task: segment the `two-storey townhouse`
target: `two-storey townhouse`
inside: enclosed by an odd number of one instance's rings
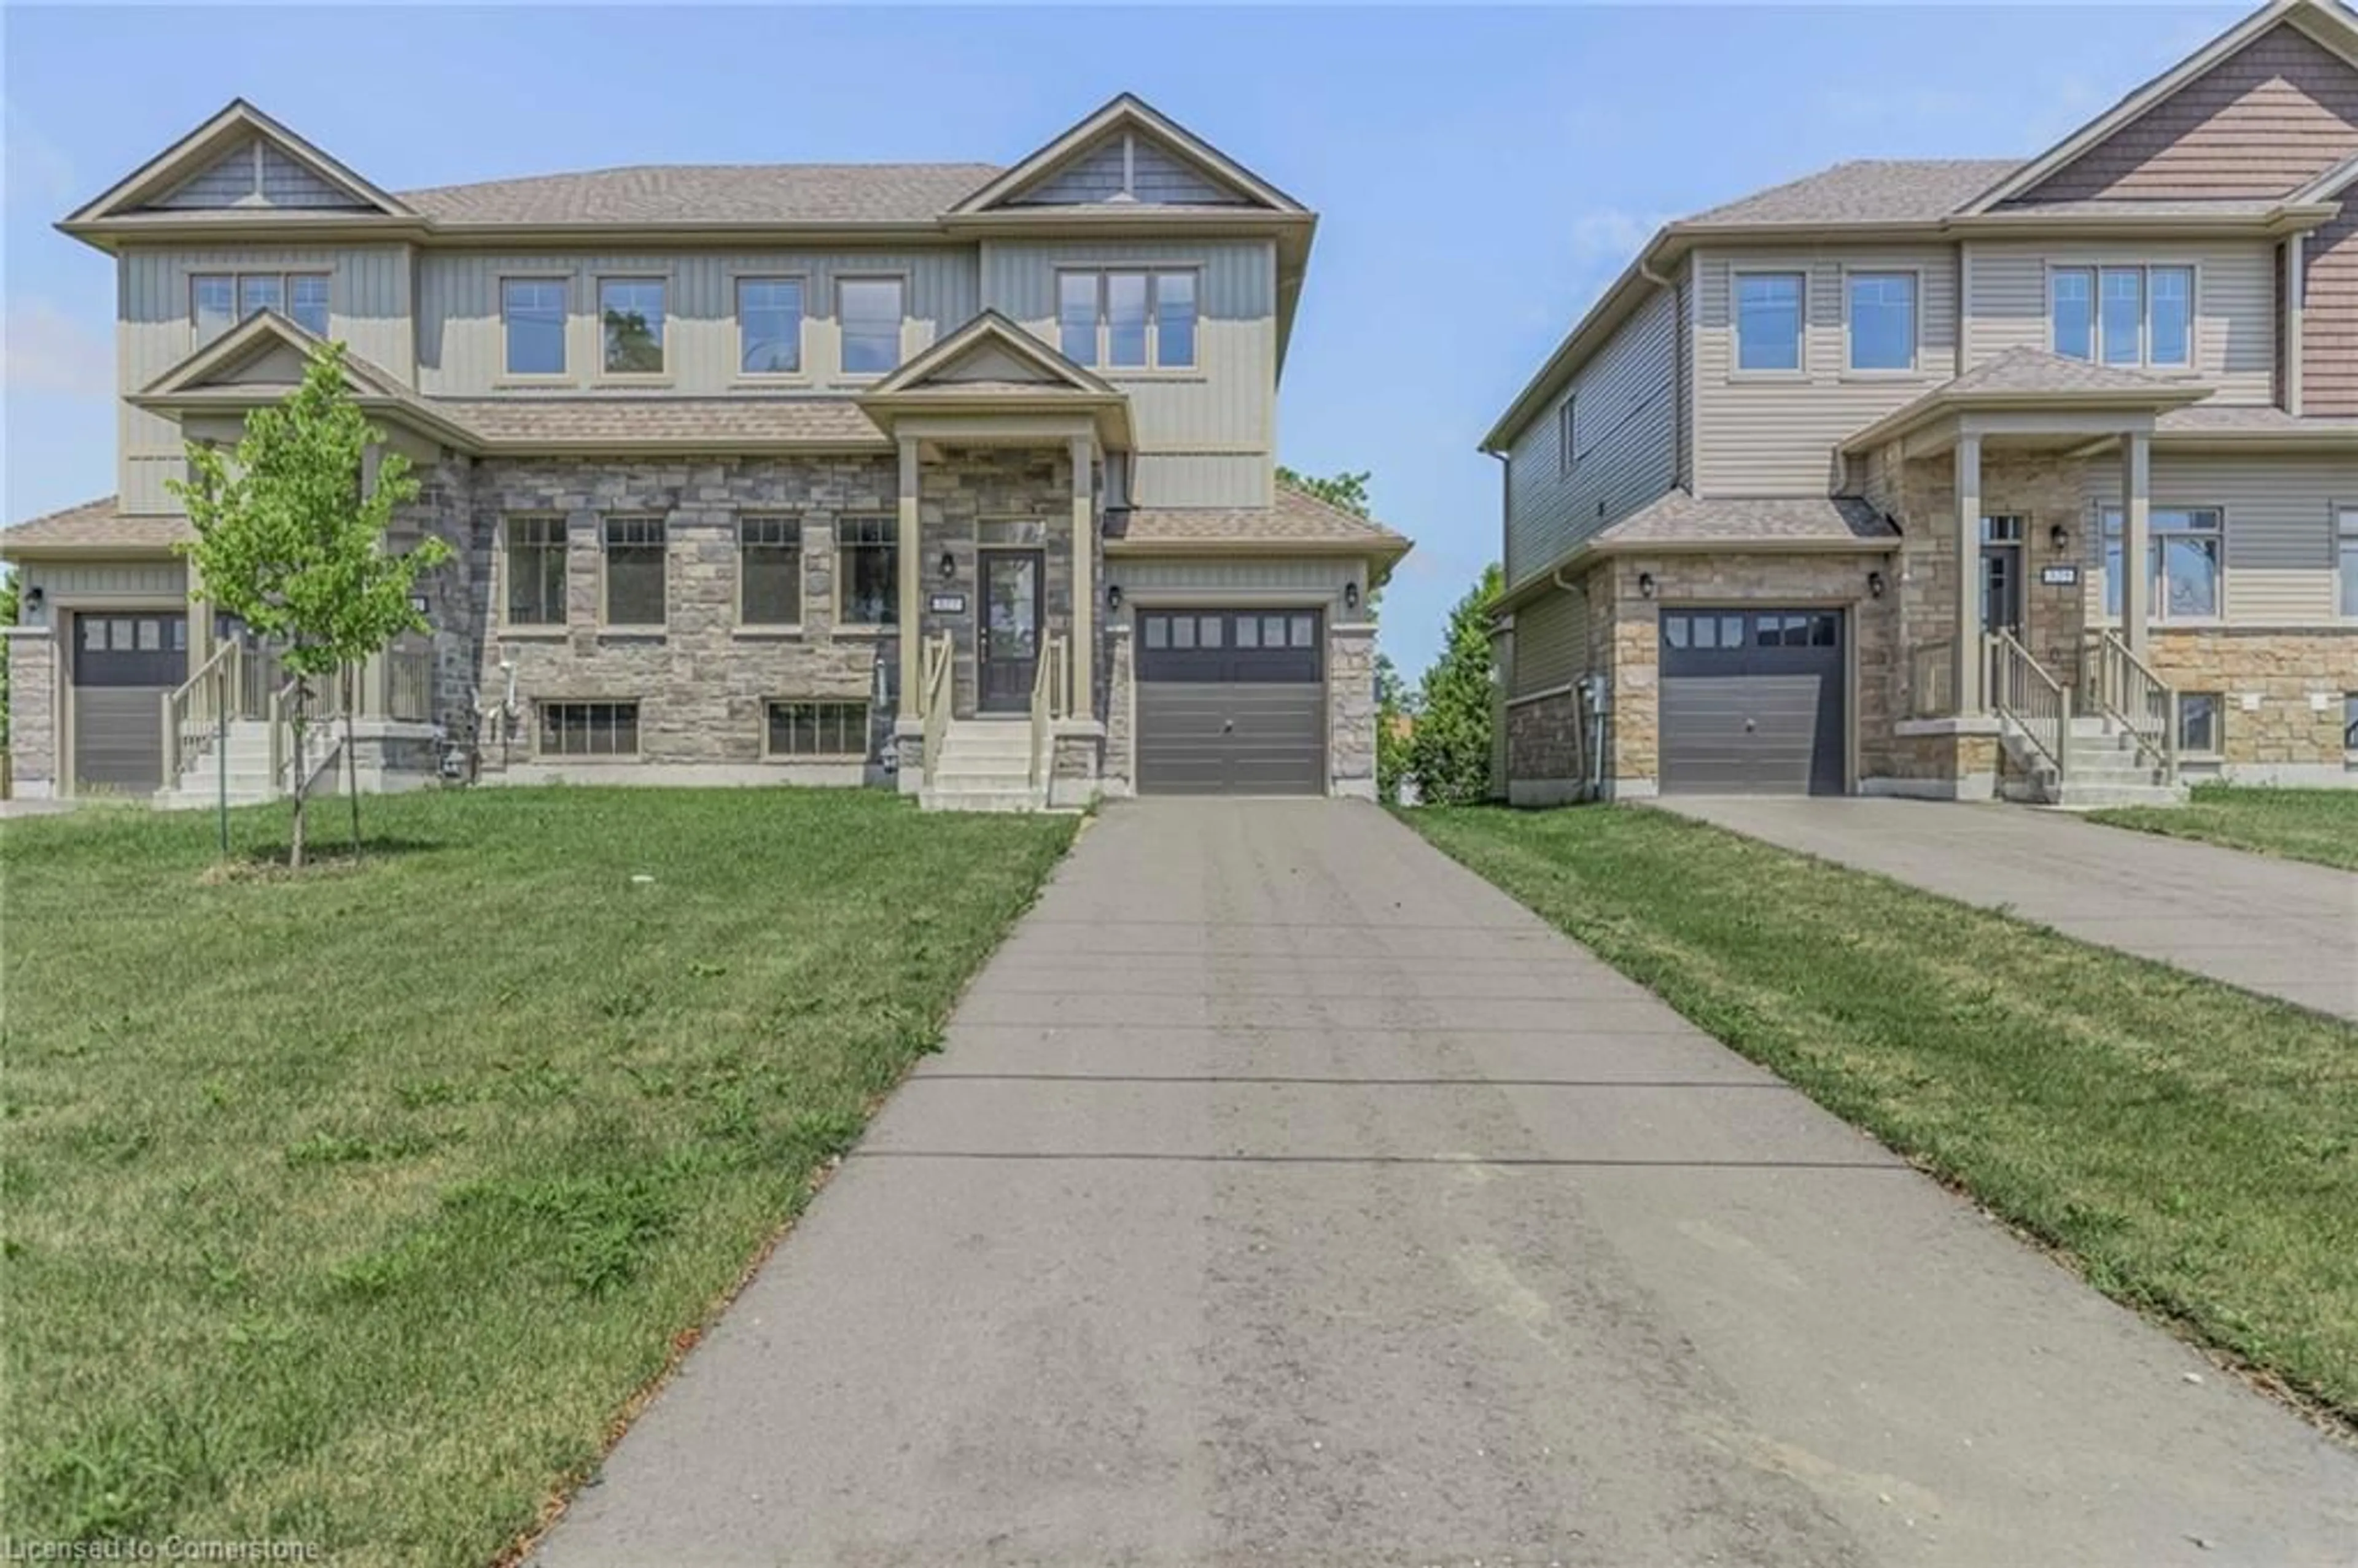
[[[321,339],[346,344],[352,391],[424,482],[395,524],[393,548],[436,533],[456,546],[423,595],[430,627],[357,673],[357,741],[368,776],[390,787],[431,777],[449,735],[474,734],[490,776],[684,783],[884,782],[942,804],[1025,806],[1141,791],[1373,794],[1373,632],[1367,607],[1407,541],[1274,481],[1275,398],[1316,221],[1302,204],[1153,109],[1125,94],[1013,165],[640,167],[391,193],[241,100],[61,222],[119,267],[119,493],[0,534],[22,577],[22,624],[12,629],[16,782],[27,793],[136,792],[211,799],[217,769],[263,795],[324,758],[287,756],[271,651],[206,609],[175,550],[189,529],[165,481],[185,471],[187,441],[234,443],[250,411],[284,396]]]
[[[1483,444],[1506,465],[1498,777],[1519,803],[1681,792],[1885,793],[2082,800],[2175,795],[2190,775],[2331,785],[2358,782],[2358,20],[2331,0],[2277,0],[2031,159],[1850,162],[1664,226],[1518,395]]]

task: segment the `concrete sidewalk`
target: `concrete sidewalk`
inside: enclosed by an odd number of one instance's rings
[[[2358,1552],[2358,1459],[2086,1286],[1650,997],[1374,808],[1321,802],[1153,802],[1109,808],[962,1002],[946,1044],[894,1098],[855,1155],[546,1543],[549,1568],[648,1563],[1451,1564],[2025,1564],[2345,1567]]]
[[[1779,846],[1887,876],[1964,903],[2001,909],[2078,937],[2346,1018],[2358,1019],[2358,874],[2097,824],[2065,814],[1998,805],[1965,805],[1866,797],[1671,797],[1657,805]]]

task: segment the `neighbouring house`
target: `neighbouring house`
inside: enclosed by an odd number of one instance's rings
[[[1866,793],[2078,802],[2177,796],[2189,777],[2343,786],[2358,781],[2358,19],[2326,0],[2277,0],[2055,146],[2028,159],[1850,162],[1664,226],[1517,396],[1482,445],[1503,460],[1505,589],[1498,620],[1504,794],[1518,803],[1709,792]]]
[[[1121,96],[1013,165],[636,167],[391,193],[240,100],[59,224],[117,265],[121,392],[118,494],[0,533],[26,586],[14,650],[14,761],[22,792],[209,800],[224,775],[239,799],[267,797],[333,754],[291,755],[280,719],[289,695],[270,652],[206,609],[174,550],[188,530],[164,481],[185,471],[185,441],[234,443],[249,411],[286,395],[320,339],[346,343],[353,394],[424,481],[395,524],[394,547],[438,533],[457,548],[423,595],[431,634],[406,638],[358,675],[354,716],[363,774],[382,788],[426,782],[472,742],[487,780],[895,784],[933,805],[1022,808],[1141,792],[1375,794],[1374,594],[1408,542],[1274,480],[1274,402],[1316,222],[1302,204],[1133,96]]]

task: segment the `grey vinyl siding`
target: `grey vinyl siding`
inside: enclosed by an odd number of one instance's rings
[[[2336,621],[2335,507],[2358,504],[2358,456],[2175,454],[2160,449],[2151,459],[2152,503],[2157,507],[2216,506],[2223,510],[2223,601],[2227,624],[2320,626]],[[2089,614],[2099,618],[2104,600],[2097,509],[2119,504],[2118,465],[2100,457],[2087,464],[2085,488],[2089,517],[2083,531],[2089,544]]]
[[[125,395],[141,390],[199,347],[190,311],[190,276],[202,273],[306,272],[330,274],[330,331],[353,352],[405,383],[415,377],[410,321],[412,265],[409,246],[389,244],[333,248],[172,249],[128,246],[120,258],[118,328],[119,384]],[[179,509],[162,482],[183,472],[182,447],[171,421],[118,403],[118,489],[124,512],[169,513]]]
[[[981,246],[979,306],[997,309],[1052,345],[1056,341],[1055,280],[1059,267],[1115,265],[1193,266],[1199,271],[1197,365],[1192,371],[1101,372],[1130,395],[1139,451],[1135,499],[1154,506],[1269,505],[1276,395],[1276,257],[1271,241],[1208,239],[1195,242],[1063,243],[1049,241],[992,242]]]
[[[1701,496],[1828,495],[1837,483],[1835,453],[1841,440],[1957,374],[1958,311],[1955,255],[1951,245],[1768,247],[1699,252],[1695,259],[1695,492]],[[1846,273],[1910,271],[1917,276],[1917,366],[1912,373],[1853,373],[1847,367]],[[1807,278],[1801,371],[1789,374],[1736,372],[1732,278],[1746,272],[1799,272]],[[1986,351],[1976,322],[1975,352]]]
[[[1676,322],[1677,340],[1674,345],[1675,413],[1677,431],[1676,483],[1692,491],[1695,480],[1694,345],[1696,293],[1694,263],[1691,256],[1682,264],[1677,276]]]
[[[112,597],[183,599],[187,590],[186,566],[177,558],[169,560],[69,561],[27,561],[18,566],[25,588],[40,588],[50,600]]]
[[[1260,557],[1239,558],[1115,557],[1105,563],[1106,580],[1122,587],[1126,599],[1132,603],[1159,593],[1184,593],[1193,596],[1239,595],[1238,602],[1249,602],[1255,594],[1278,594],[1339,600],[1347,584],[1365,589],[1365,569],[1361,562],[1332,557]]]
[[[1658,290],[1577,371],[1570,383],[1515,438],[1509,454],[1505,569],[1509,584],[1521,580],[1593,534],[1663,493],[1676,481],[1677,298],[1671,290]],[[1577,399],[1575,461],[1566,472],[1559,448],[1560,411],[1567,395]]]
[[[1120,131],[1102,139],[1011,200],[1010,205],[1065,205],[1105,202],[1125,191],[1125,143],[1130,146],[1126,187],[1133,199],[1144,204],[1233,205],[1246,200],[1242,194],[1214,179],[1152,137]]]
[[[2192,265],[2196,269],[2196,324],[2193,375],[2217,388],[2210,401],[2214,405],[2266,405],[2275,401],[2278,321],[2277,299],[2280,258],[2273,242],[2222,239],[2207,242],[1974,243],[1969,246],[1973,357],[1977,363],[2014,347],[2052,349],[2048,297],[2050,270],[2053,267],[2114,265]]]
[[[365,204],[260,138],[249,139],[152,203],[155,208],[180,211],[251,207],[344,210],[362,208]]]
[[[846,276],[899,276],[907,281],[901,351],[904,361],[972,317],[978,309],[975,253],[970,247],[945,246],[859,253],[767,252],[664,253],[429,252],[421,256],[416,336],[419,389],[431,395],[481,396],[514,384],[507,374],[500,280],[508,276],[562,278],[569,285],[566,372],[561,379],[530,378],[535,389],[591,388],[603,379],[596,292],[600,277],[663,278],[666,284],[663,389],[684,395],[713,395],[781,384],[781,377],[741,377],[735,288],[739,276],[797,276],[804,281],[803,371],[785,382],[818,390],[865,385],[873,378],[842,376],[835,284]]]
[[[1579,588],[1546,592],[1515,611],[1515,657],[1510,698],[1559,690],[1588,672],[1590,634],[1587,594]]]

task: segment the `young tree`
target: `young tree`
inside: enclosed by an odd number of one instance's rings
[[[1313,495],[1328,503],[1363,518],[1370,516],[1368,492],[1371,470],[1346,471],[1325,477],[1306,475],[1279,464],[1275,476],[1282,482]]]
[[[393,512],[418,493],[406,459],[388,449],[382,454],[373,487],[364,483],[364,454],[382,440],[348,394],[342,344],[328,343],[314,351],[301,384],[278,405],[253,412],[232,460],[209,444],[187,444],[191,480],[167,481],[185,506],[197,538],[182,549],[191,564],[195,591],[283,647],[283,665],[308,688],[385,647],[399,632],[427,629],[409,602],[417,575],[449,557],[448,544],[431,535],[406,555],[388,552],[383,543]],[[295,732],[291,865],[304,864],[308,772],[303,762],[309,714],[299,697],[291,719]],[[354,845],[360,847],[356,768],[352,770]],[[345,751],[352,757],[352,737],[348,700]]]
[[[1422,683],[1420,708],[1410,742],[1407,767],[1422,802],[1438,805],[1479,804],[1488,794],[1493,715],[1492,607],[1503,587],[1501,568],[1494,562],[1451,612],[1444,648]]]
[[[1379,799],[1387,806],[1399,804],[1401,781],[1406,775],[1410,741],[1414,724],[1412,708],[1414,694],[1405,689],[1393,662],[1388,654],[1379,652],[1376,662],[1377,717],[1377,773]]]

